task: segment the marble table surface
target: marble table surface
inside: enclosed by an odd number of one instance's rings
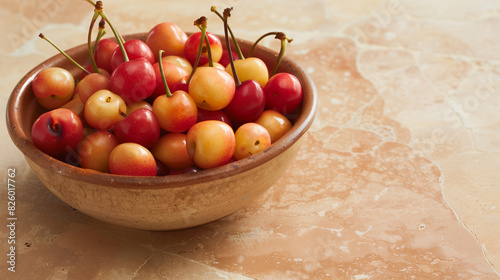
[[[282,31],[294,39],[287,49],[287,55],[301,65],[315,82],[319,96],[317,116],[298,155],[285,175],[263,195],[248,206],[227,217],[199,227],[169,232],[149,232],[118,227],[101,222],[72,209],[53,195],[40,183],[10,139],[5,122],[1,122],[0,153],[2,157],[1,165],[0,212],[4,223],[0,235],[0,279],[492,279],[500,279],[500,18],[500,0],[459,1],[403,0],[313,0],[309,1],[223,0],[213,1],[105,0],[106,13],[122,33],[146,32],[161,21],[175,22],[186,31],[194,32],[193,20],[205,14],[209,20],[209,31],[222,34],[222,24],[210,10],[210,6],[234,8],[230,26],[238,37],[253,41],[267,31]],[[84,0],[1,1],[0,19],[3,38],[0,42],[0,109],[3,116],[11,90],[27,71],[58,52],[37,36],[41,31],[65,49],[84,43],[93,8]],[[16,188],[15,273],[8,270],[10,232],[7,219],[7,178],[10,169],[15,169]],[[263,44],[278,49],[274,41],[266,40]]]

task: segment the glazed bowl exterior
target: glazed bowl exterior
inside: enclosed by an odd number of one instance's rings
[[[247,205],[273,185],[283,175],[298,152],[304,140],[304,135],[313,122],[317,104],[317,93],[313,82],[303,69],[293,61],[285,57],[280,65],[279,72],[288,72],[297,76],[303,85],[303,100],[300,113],[290,131],[266,150],[253,156],[212,169],[202,170],[196,173],[151,177],[122,176],[102,173],[73,166],[52,158],[34,146],[30,133],[32,124],[39,115],[45,111],[35,100],[31,87],[32,80],[39,71],[47,67],[58,66],[66,69],[76,76],[81,72],[62,55],[56,55],[37,66],[23,77],[13,91],[8,101],[6,121],[11,139],[25,157],[27,162],[43,184],[57,197],[75,209],[97,219],[116,225],[132,228],[148,230],[173,230],[191,227],[207,223],[226,216]],[[272,70],[278,53],[263,47],[259,47],[254,50],[253,56],[260,57]],[[87,44],[67,50],[67,54],[79,63],[86,64],[88,59]],[[238,43],[244,53],[248,53],[252,43],[240,39]],[[147,33],[124,36],[126,40],[134,38],[145,40]]]

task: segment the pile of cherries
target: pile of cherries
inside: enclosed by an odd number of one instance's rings
[[[58,67],[45,68],[36,75],[32,83],[33,92],[39,104],[47,110],[35,120],[30,134],[36,147],[51,156],[72,165],[107,173],[137,176],[150,176],[186,173],[215,167],[250,156],[264,150],[281,137],[292,127],[292,117],[299,110],[302,98],[302,88],[298,79],[290,73],[277,73],[278,66],[283,56],[286,44],[291,41],[281,32],[270,32],[258,39],[246,57],[242,53],[228,24],[232,9],[227,7],[221,15],[215,7],[210,8],[224,23],[225,50],[220,38],[207,31],[207,17],[201,17],[193,23],[201,30],[189,36],[174,23],[164,22],[152,27],[144,41],[137,39],[124,40],[113,26],[104,12],[102,2],[98,1],[94,4],[94,11],[88,35],[89,64],[84,67],[74,61],[43,34],[39,36],[49,42],[84,72],[78,80],[66,70]],[[262,60],[252,56],[253,49],[259,41],[271,34],[281,41],[281,50],[274,68],[270,70]],[[96,40],[91,40],[95,23],[100,18]],[[115,36],[111,39],[103,38],[106,31],[108,25]],[[230,38],[236,50],[231,50]]]

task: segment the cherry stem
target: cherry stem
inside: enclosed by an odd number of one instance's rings
[[[232,8],[226,8],[224,11],[223,15],[224,15],[223,19],[224,25],[224,29],[225,37],[227,48],[230,64],[232,69],[233,75],[235,82],[235,84],[237,87],[241,85],[241,83],[237,75],[236,70],[234,66],[234,63],[232,54],[231,47],[229,39],[227,19],[230,15]]]
[[[257,39],[250,49],[248,56],[251,57],[253,52],[255,48],[261,40],[268,36],[275,35],[275,39],[277,39],[281,41],[281,45],[280,52],[278,56],[277,61],[271,73],[271,77],[272,76],[276,73],[280,63],[281,63],[283,57],[285,52],[287,43],[289,43],[293,41],[293,39],[289,38],[282,32],[268,32]]]
[[[99,16],[99,14],[96,9],[97,9],[97,4],[96,4],[94,12],[90,25],[89,29],[88,34],[87,42],[89,55],[91,62],[92,68],[95,73],[100,73],[94,57],[93,49],[91,43],[92,39],[91,38],[92,32],[94,25],[95,22]]]
[[[69,60],[75,65],[87,74],[87,75],[91,73],[74,60],[61,49],[54,43],[48,38],[43,34],[41,32],[38,36],[48,42],[54,47],[64,56]]]
[[[207,49],[208,63],[209,67],[213,67],[213,61],[212,57],[211,48],[208,36],[207,36],[205,32],[205,42]],[[202,27],[198,26],[200,29],[200,31]]]
[[[194,25],[198,26],[200,28],[201,32],[200,42],[196,59],[194,65],[193,63],[193,68],[187,82],[189,84],[190,80],[191,82],[192,77],[198,66],[201,54],[203,47],[203,43],[206,36],[206,29],[207,25],[206,24],[207,18],[203,16],[194,21]]]
[[[281,46],[280,51],[278,56],[277,61],[271,73],[271,76],[275,75],[282,60],[284,56],[287,44],[288,43],[290,43],[293,39],[286,37],[287,36],[283,33],[278,33],[275,38],[279,40],[281,40]]]
[[[161,76],[166,93],[167,98],[172,96],[172,94],[168,86],[165,76],[163,66],[162,56],[164,51],[163,50],[159,50],[159,56],[158,60],[159,68],[161,75]]]
[[[95,51],[98,43],[102,37],[106,34],[105,25],[105,21],[102,17],[99,23],[99,26],[98,33],[96,37],[96,39],[93,48],[93,54],[95,54]]]
[[[129,59],[123,44],[125,41],[122,37],[117,31],[109,20],[105,13],[103,9],[102,1],[97,1],[95,7],[95,12],[93,13],[98,13],[108,24],[112,31],[120,47],[125,62],[129,61]]]
[[[244,57],[237,41],[231,29],[228,24],[227,29],[228,27],[228,29],[236,49],[239,59],[244,59]],[[211,11],[215,13],[220,19],[224,21],[224,19],[223,15],[221,15],[215,6],[211,6]]]

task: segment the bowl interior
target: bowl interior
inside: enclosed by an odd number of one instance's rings
[[[296,75],[301,82],[303,89],[303,99],[300,112],[293,121],[294,125],[288,133],[269,147],[266,151],[244,159],[226,165],[189,174],[180,174],[171,176],[145,177],[123,176],[102,173],[91,170],[75,167],[55,159],[42,152],[33,145],[30,132],[32,124],[40,114],[46,111],[37,102],[31,89],[32,80],[39,71],[47,67],[57,66],[67,69],[77,78],[82,72],[63,56],[59,54],[54,56],[37,66],[24,76],[12,92],[7,105],[7,124],[9,133],[14,143],[23,153],[27,157],[36,164],[44,166],[61,175],[76,178],[82,181],[96,184],[100,184],[120,188],[171,188],[184,186],[208,180],[226,177],[251,169],[273,158],[292,145],[305,133],[312,123],[314,118],[317,105],[317,96],[316,89],[312,80],[299,65],[285,56],[280,65],[278,72],[286,72]],[[252,55],[260,58],[272,69],[275,63],[278,53],[265,47],[257,47]],[[83,44],[65,52],[77,62],[85,65],[88,61],[87,45]],[[245,40],[237,40],[243,54],[247,54],[253,43]],[[147,33],[141,33],[124,36],[126,40],[134,38],[145,40]]]

